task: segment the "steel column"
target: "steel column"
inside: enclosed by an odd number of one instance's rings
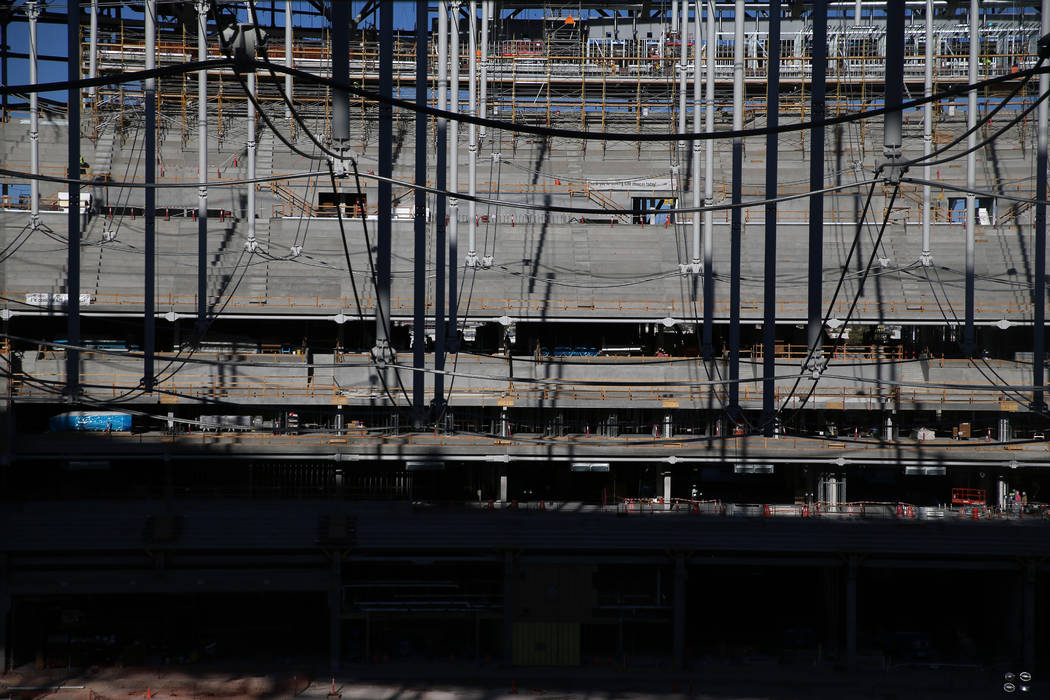
[[[247,223],[248,227],[246,247],[249,252],[253,252],[257,249],[255,220],[256,216],[256,185],[254,181],[256,174],[256,110],[254,100],[256,93],[256,74],[254,68],[247,76],[249,99],[247,105],[247,141],[246,146],[248,162],[247,178],[250,182],[247,187]]]
[[[776,408],[775,398],[776,284],[777,206],[775,202],[770,202],[765,209],[763,359],[763,434],[767,437],[774,437]],[[779,122],[780,24],[780,0],[770,0],[768,26],[767,119],[767,129],[777,129]],[[766,171],[765,194],[766,200],[776,198],[778,189],[778,134],[769,132],[766,139]]]
[[[152,391],[154,386],[155,318],[155,291],[156,191],[153,186],[156,182],[156,79],[146,79],[145,84],[145,128],[144,143],[145,159],[144,224],[144,263],[143,352],[143,386],[146,392]],[[145,49],[145,70],[151,70],[156,67],[156,0],[146,0],[144,11]]]
[[[823,233],[823,194],[810,195],[809,219],[809,231],[808,308],[807,341],[815,359],[820,357],[822,341]],[[810,105],[811,118],[814,123],[822,121],[825,117],[827,51],[827,5],[823,3],[814,3],[812,15],[813,27],[812,52],[812,72]],[[817,125],[810,130],[810,191],[822,190],[824,186],[824,165],[825,129]]]
[[[445,364],[446,319],[445,312],[446,288],[447,216],[448,197],[439,194],[437,198],[435,249],[435,349],[434,368],[443,371]],[[449,8],[447,0],[440,0],[438,4],[438,108],[448,109],[448,39],[449,29],[448,18]],[[436,176],[438,189],[443,191],[447,188],[448,124],[447,119],[438,119],[437,125],[436,162]],[[440,406],[444,393],[444,375],[437,372],[434,376],[434,403]]]
[[[476,30],[477,0],[470,0],[468,29],[469,33],[468,44],[469,55],[468,60],[469,71],[468,86],[469,97],[468,102],[468,109],[471,116],[477,116],[477,53]],[[477,154],[478,150],[477,133],[477,126],[471,122],[468,126],[468,149],[469,153],[468,170],[468,192],[471,197],[476,196],[477,186]],[[478,263],[476,248],[476,202],[471,199],[468,203],[468,251],[466,261],[466,266],[475,267]]]
[[[1044,389],[1045,333],[1046,242],[1047,205],[1035,205],[1035,247],[1033,301],[1034,308],[1033,323],[1033,411],[1045,411]],[[1048,115],[1050,111],[1045,100],[1038,105],[1037,117],[1036,199],[1046,201],[1048,186]],[[1050,0],[1041,0],[1040,36],[1050,33]],[[1050,91],[1050,76],[1042,72],[1039,77],[1039,94],[1043,95]]]
[[[976,186],[976,149],[977,93],[975,88],[968,91],[967,122],[969,133],[967,140],[967,147],[970,151],[967,156],[966,188],[971,191],[966,194],[965,291],[964,354],[971,358],[975,352],[974,301],[975,279],[974,274],[975,252],[974,239],[975,217],[975,195],[971,192]],[[972,85],[978,80],[978,61],[980,42],[972,39],[969,43],[968,72],[968,83]],[[979,0],[971,0],[969,12],[970,37],[975,39],[979,36],[978,29]]]
[[[332,63],[332,78],[336,86],[349,83],[349,19],[350,2],[332,2],[331,9],[332,34],[331,39]],[[349,92],[343,88],[332,87],[331,141],[336,148],[341,151],[348,147],[349,135]]]
[[[703,216],[704,221],[703,302],[702,353],[705,360],[709,361],[713,359],[714,270],[713,259],[713,211],[704,211]],[[716,51],[708,50],[707,55],[705,132],[714,132],[714,110]],[[714,158],[715,142],[711,142],[706,149],[704,195],[704,205],[709,206],[713,203],[714,189]],[[715,0],[707,0],[707,46],[712,47],[717,45]]]
[[[481,5],[482,14],[481,35],[481,58],[480,69],[481,75],[479,107],[479,114],[483,119],[487,116],[488,63],[489,31],[489,23],[491,19],[491,6],[492,0],[482,0]],[[487,134],[486,128],[483,124],[479,130],[480,139],[484,140]]]
[[[285,58],[285,65],[288,69],[293,67],[293,7],[292,0],[285,0],[285,34],[284,38]],[[290,100],[293,95],[293,79],[291,75],[286,74],[284,81],[285,84],[284,89]],[[292,116],[291,107],[286,104],[285,109],[285,118],[291,120]]]
[[[80,125],[80,89],[71,87],[67,89],[68,111],[67,147],[68,175],[71,181],[68,185],[67,242],[67,280],[66,284],[67,300],[67,339],[70,346],[66,353],[66,391],[71,398],[79,394],[79,347],[81,339],[79,294],[80,290],[80,190],[79,179],[81,174]],[[80,0],[67,0],[67,80],[71,82],[80,80]]]
[[[376,282],[376,344],[375,355],[380,362],[391,360],[391,351],[389,343],[390,331],[391,244],[392,232],[392,186],[389,179],[381,179],[378,183],[376,256],[375,260]],[[386,2],[379,6],[379,93],[388,98],[393,98],[393,67],[394,57],[393,44],[393,3]],[[381,178],[393,178],[393,115],[391,105],[381,102],[378,106],[378,170]],[[426,80],[416,86],[426,94]],[[422,149],[425,164],[425,143]],[[423,219],[425,227],[425,201]]]
[[[448,234],[448,319],[444,335],[447,349],[454,351],[456,345],[458,301],[458,197],[452,196],[449,201],[450,217],[450,226]],[[459,113],[460,91],[459,75],[460,69],[460,0],[452,0],[450,4],[451,20],[451,91],[450,112]],[[452,120],[449,142],[450,174],[449,189],[454,193],[458,193],[459,187],[459,124],[458,120]],[[441,357],[442,367],[445,359]]]
[[[694,30],[693,85],[693,131],[699,133],[702,129],[702,90],[703,86],[701,41],[702,33],[702,5],[697,3],[694,14]],[[701,140],[693,140],[692,145],[692,170],[691,187],[693,195],[692,206],[698,208],[701,204],[700,166],[701,162]],[[701,269],[701,212],[693,212],[692,217],[692,273],[699,273]],[[714,143],[708,143],[708,149],[712,147]]]
[[[728,407],[731,420],[736,421],[740,415],[738,378],[739,374],[740,331],[740,308],[741,292],[740,287],[743,210],[737,206],[731,213],[730,286],[729,366]],[[744,32],[745,17],[744,0],[736,0],[734,11],[734,76],[733,99],[733,128],[738,131],[743,128],[744,67],[745,57]],[[742,202],[743,139],[738,137],[733,140],[732,167],[732,202],[737,205]]]
[[[427,244],[426,193],[417,188],[414,192],[414,254],[413,359],[413,419],[418,428],[421,424],[425,411],[425,372],[426,278]],[[427,63],[428,15],[427,3],[419,2],[416,6],[416,80],[415,103],[417,107],[426,107],[427,101],[428,67]],[[421,110],[415,113],[415,165],[414,178],[416,182],[426,182],[427,117]],[[438,172],[439,186],[441,181],[439,168]],[[443,200],[439,197],[439,210]],[[441,119],[438,123],[441,130]]]
[[[94,79],[97,75],[98,20],[98,0],[91,0],[90,13],[89,48],[89,66],[88,77]],[[97,89],[95,86],[88,89],[92,103],[92,107],[97,111],[96,99]],[[6,37],[4,41],[6,46]]]
[[[40,195],[39,182],[36,178],[39,174],[39,133],[38,94],[34,91],[29,94],[30,126],[29,132],[30,146],[31,171],[34,176],[30,183],[31,195],[31,216],[30,220],[32,229],[38,228],[40,223],[39,210]],[[29,47],[30,58],[29,63],[29,82],[35,85],[38,81],[38,53],[37,20],[39,16],[40,9],[35,0],[29,0],[26,5],[26,12],[29,22],[29,30],[30,34]]]
[[[207,71],[201,70],[197,72],[198,88],[198,218],[197,273],[197,333],[199,338],[204,333],[207,322],[207,278],[208,274],[207,249],[208,212],[207,208],[208,186],[208,148]],[[198,0],[196,6],[198,15],[197,30],[197,57],[199,61],[207,60],[207,17],[210,4],[208,0]]]
[[[924,98],[932,96],[933,80],[933,65],[935,58],[933,46],[933,0],[926,0],[925,19],[925,53]],[[922,247],[920,257],[920,263],[924,266],[932,266],[932,256],[930,247],[931,225],[931,189],[929,185],[923,185],[922,192]],[[928,103],[923,106],[924,116],[923,139],[923,155],[926,160],[932,151],[933,113],[933,103]],[[930,168],[929,164],[923,164],[923,180],[930,181]]]

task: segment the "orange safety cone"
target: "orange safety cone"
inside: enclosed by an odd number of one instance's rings
[[[802,510],[802,517],[810,517],[810,509],[808,504],[804,504]]]
[[[150,687],[147,687],[146,699],[147,698],[151,698],[152,696]]]
[[[763,506],[763,516],[766,517],[771,517],[771,514],[772,515],[770,506],[768,504]]]
[[[913,506],[909,505],[907,508],[907,517],[910,518],[914,518],[915,516],[914,510]]]
[[[517,694],[516,683],[513,679],[511,682],[511,687],[510,694]]]
[[[896,509],[896,515],[898,518],[903,516],[903,506],[899,503],[898,502]]]
[[[972,514],[972,520],[978,520],[979,518],[978,508],[976,507],[977,506],[973,507],[971,512]]]

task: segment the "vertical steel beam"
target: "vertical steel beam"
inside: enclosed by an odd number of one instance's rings
[[[904,22],[905,9],[904,0],[889,0],[886,5],[886,34],[885,101],[887,108],[899,107],[903,100]],[[902,128],[903,116],[900,110],[888,112],[884,118],[884,154],[891,168],[900,159],[902,152]]]
[[[143,387],[148,392],[153,391],[154,381],[155,319],[155,296],[156,286],[155,271],[156,211],[156,191],[153,186],[156,182],[156,79],[146,79],[145,84],[145,124],[144,147],[145,154],[144,231],[143,381]],[[145,45],[145,68],[150,71],[156,67],[156,0],[146,0],[144,11]]]
[[[247,105],[247,139],[246,146],[248,162],[247,178],[250,182],[247,187],[247,236],[246,249],[250,252],[254,252],[257,246],[256,237],[256,185],[254,181],[256,174],[256,155],[257,151],[256,132],[256,111],[254,99],[256,92],[256,74],[253,68],[247,77],[249,99]]]
[[[426,193],[417,188],[414,192],[414,279],[413,336],[413,420],[418,428],[422,425],[425,408],[425,376],[426,276],[427,246]],[[422,108],[427,106],[428,67],[427,63],[428,23],[429,16],[427,3],[420,2],[416,4],[416,80],[415,105]],[[421,110],[415,113],[415,165],[414,178],[416,182],[425,182],[427,173],[427,117]],[[439,169],[438,174],[440,187],[441,178]],[[443,8],[439,8],[439,18]],[[441,88],[439,83],[439,103]]]
[[[332,77],[335,85],[349,84],[349,20],[350,2],[332,2],[331,7],[332,32],[331,36],[332,68]],[[331,139],[335,147],[342,150],[348,147],[349,135],[349,94],[344,88],[332,87],[332,110]]]
[[[446,319],[445,315],[446,281],[447,228],[446,215],[448,200],[445,195],[438,195],[436,208],[435,263],[435,349],[434,368],[443,371],[445,362]],[[438,0],[438,107],[445,110],[448,106],[448,63],[449,5],[447,0]],[[447,189],[448,123],[447,119],[438,119],[435,149],[436,153],[436,175],[438,190]],[[438,407],[443,399],[444,376],[437,372],[434,377],[434,400]]]
[[[481,5],[482,14],[481,35],[480,89],[479,114],[483,119],[487,116],[488,65],[489,45],[489,25],[491,18],[492,0],[482,0]],[[484,140],[487,134],[486,128],[483,124],[479,130],[480,139]]]
[[[476,30],[477,4],[476,0],[469,1],[468,43],[468,68],[469,72],[468,83],[468,109],[471,116],[477,116],[477,53]],[[468,170],[468,192],[472,198],[476,196],[477,188],[477,154],[478,150],[477,125],[471,122],[468,126],[468,149],[469,153]],[[476,247],[476,202],[471,199],[468,203],[468,251],[466,261],[467,267],[475,267],[478,263]]]
[[[80,125],[80,89],[69,87],[67,91],[68,109],[67,152],[68,176],[71,180],[68,186],[67,241],[67,307],[67,334],[68,342],[66,374],[66,391],[71,398],[79,394],[79,352],[76,348],[80,345],[81,337],[79,292],[80,294],[80,187],[78,183],[81,174]],[[67,0],[67,80],[71,82],[80,80],[80,0]]]
[[[293,4],[292,0],[285,0],[285,33],[284,37],[285,59],[285,65],[288,69],[293,67]],[[292,76],[286,74],[284,81],[285,83],[284,89],[290,100],[293,94],[293,80]],[[286,104],[285,109],[285,118],[291,120],[292,116],[291,107]]]
[[[775,394],[776,288],[777,206],[775,202],[769,202],[765,210],[764,280],[763,365],[763,432],[766,437],[773,437],[775,433],[775,417],[776,413]],[[779,97],[781,0],[770,0],[768,26],[767,119],[767,128],[774,131],[779,125]],[[778,186],[778,135],[771,131],[766,138],[766,170],[765,197],[769,201],[777,196]]]
[[[694,42],[693,73],[693,131],[699,133],[702,129],[702,109],[703,105],[702,94],[703,85],[701,40],[702,34],[702,4],[697,2],[694,15]],[[692,173],[691,186],[693,194],[692,207],[699,207],[701,203],[700,167],[701,161],[701,140],[693,140],[692,145]],[[694,273],[699,273],[701,269],[701,212],[694,212],[692,216],[692,269]],[[713,48],[708,46],[709,52]]]
[[[728,401],[730,418],[735,421],[740,416],[739,391],[740,316],[741,291],[740,287],[743,210],[736,206],[731,214],[730,281],[729,372]],[[734,73],[733,96],[733,129],[739,130],[743,129],[745,50],[744,36],[745,14],[745,0],[736,0],[734,11]],[[732,143],[732,202],[738,206],[742,200],[743,139],[737,136]]]
[[[820,357],[822,336],[823,238],[823,194],[810,195],[809,219],[808,319],[807,346],[814,350],[814,357]],[[812,71],[810,109],[812,122],[821,122],[825,117],[826,77],[827,57],[827,4],[814,2],[812,14],[813,29],[812,52]],[[810,191],[822,190],[824,186],[824,164],[825,128],[816,125],[810,131]]]
[[[975,352],[974,303],[975,279],[974,274],[975,252],[974,238],[975,220],[975,195],[971,192],[976,186],[976,150],[977,92],[975,88],[968,91],[967,122],[969,133],[967,140],[967,147],[970,151],[967,155],[966,187],[970,192],[966,193],[965,292],[964,352],[967,357],[972,357]],[[979,0],[970,0],[969,23],[970,35],[968,65],[968,81],[971,86],[978,81],[978,64],[980,43],[978,30]]]
[[[39,213],[39,205],[40,197],[39,182],[35,176],[39,175],[39,130],[38,95],[35,91],[29,95],[30,123],[29,135],[30,143],[31,171],[34,176],[30,183],[31,193],[31,226],[34,230],[39,227],[40,220]],[[29,20],[30,39],[29,44],[29,79],[31,84],[36,84],[38,80],[38,48],[37,25],[40,9],[35,0],[29,0],[26,5],[26,13]]]
[[[933,83],[933,64],[935,60],[933,30],[933,0],[926,0],[925,13],[925,52],[924,97],[928,98],[932,95]],[[924,266],[932,266],[931,239],[931,189],[929,185],[923,185],[922,192],[922,247],[919,262]],[[933,127],[933,106],[931,101],[924,105],[923,148],[923,155],[926,160],[932,151]],[[923,180],[929,181],[931,170],[929,164],[923,164]]]
[[[459,202],[458,197],[453,196],[449,198],[450,224],[448,235],[448,318],[445,336],[447,347],[453,351],[456,344],[458,304],[458,206]],[[451,112],[459,113],[460,91],[460,0],[452,0],[450,4],[451,20],[451,99],[450,104]],[[459,185],[459,120],[452,120],[449,142],[449,189],[454,193],[458,193]]]
[[[376,256],[375,261],[377,298],[376,303],[376,356],[382,363],[392,359],[389,344],[390,332],[391,245],[392,233],[392,186],[389,178],[393,177],[393,115],[391,105],[381,102],[378,106],[378,168],[381,179],[378,183]],[[394,60],[393,17],[393,2],[381,3],[379,10],[379,93],[388,98],[393,98],[393,64]],[[416,86],[426,94],[427,84],[425,80]],[[425,169],[425,145],[416,151],[423,150],[424,167]],[[425,227],[425,204],[424,200],[423,223]]]
[[[709,361],[713,359],[714,276],[713,251],[713,211],[704,211],[703,304],[702,354],[705,360]],[[707,52],[705,132],[714,132],[714,110],[716,51],[709,48]],[[714,158],[715,142],[711,141],[706,150],[704,196],[704,206],[713,205],[714,189]],[[716,9],[714,0],[707,0],[707,46],[713,47],[717,46],[716,21]]]
[[[1045,411],[1044,385],[1045,341],[1046,234],[1047,226],[1047,205],[1035,205],[1035,261],[1033,299],[1033,411]],[[1050,109],[1044,99],[1037,109],[1036,199],[1046,202],[1048,195],[1048,116]],[[1041,26],[1040,37],[1050,33],[1050,0],[1042,0],[1040,22]],[[1050,76],[1043,72],[1039,77],[1039,95],[1045,95],[1050,89]]]
[[[208,221],[207,199],[208,195],[208,149],[207,70],[197,71],[198,88],[198,208],[197,275],[197,336],[202,336],[205,330],[207,321],[207,243]],[[196,5],[197,13],[197,61],[206,61],[208,56],[207,39],[207,17],[209,10],[209,0],[198,0]]]

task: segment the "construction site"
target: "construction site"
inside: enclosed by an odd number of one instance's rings
[[[687,697],[799,697],[767,688],[751,696],[717,676],[766,668],[804,685],[838,678],[813,697],[972,697],[1045,689],[1050,656],[1050,422],[1045,392],[1050,0],[515,2],[511,0],[325,1],[17,0],[0,4],[0,499],[0,693],[42,698],[77,668],[173,667],[188,672],[262,658],[332,678],[331,690],[298,674],[236,691],[255,698],[337,693],[339,674],[396,679],[405,667],[486,679],[471,698],[518,691],[505,680],[541,668],[599,680],[668,671],[654,693]]]

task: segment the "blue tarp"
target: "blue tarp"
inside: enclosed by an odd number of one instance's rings
[[[130,431],[132,426],[132,418],[131,414],[115,412],[68,412],[51,417],[49,421],[49,430],[54,431],[103,431],[107,430],[116,431]]]

